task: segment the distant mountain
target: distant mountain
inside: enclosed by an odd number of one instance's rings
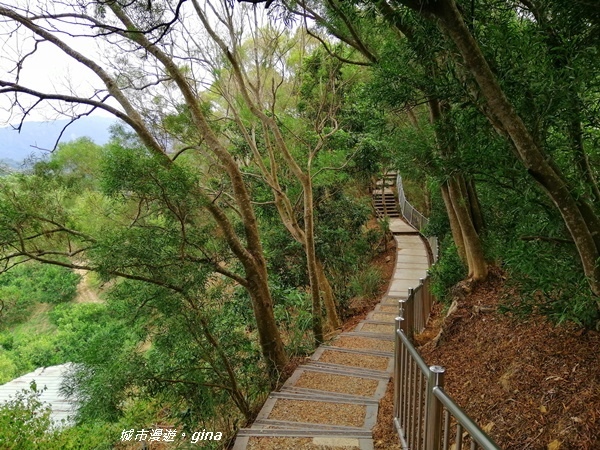
[[[0,128],[0,162],[11,167],[20,167],[26,159],[31,156],[39,158],[48,153],[47,151],[53,148],[63,128],[68,124],[69,120],[59,120],[51,122],[25,122],[20,133],[9,126]],[[82,137],[88,137],[100,146],[106,144],[110,137],[109,127],[117,122],[115,118],[101,117],[83,117],[69,126],[62,135],[60,142],[67,142]]]

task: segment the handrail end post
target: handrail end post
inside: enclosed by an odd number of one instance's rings
[[[443,388],[445,368],[441,366],[430,366],[429,371],[427,393],[427,416],[425,434],[425,450],[437,450],[441,447],[442,431],[443,409],[442,405],[434,393],[434,389],[439,388]]]
[[[399,333],[402,329],[403,317],[402,305],[400,302],[400,308],[399,315],[395,319],[395,340],[394,363],[394,419],[400,419],[400,388],[401,366],[400,354],[402,344]]]

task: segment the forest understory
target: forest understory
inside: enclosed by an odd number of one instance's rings
[[[448,308],[442,304],[436,304],[427,329],[415,339],[427,364],[445,366],[445,390],[473,420],[493,438],[500,448],[507,450],[599,449],[600,443],[600,332],[585,330],[568,323],[555,325],[542,315],[535,313],[526,317],[506,306],[520,294],[507,286],[504,274],[495,268],[487,281],[476,285],[471,291],[459,296],[456,306],[447,317]],[[380,404],[378,427],[373,434],[377,450],[400,449],[398,438],[391,422],[393,407],[392,386]]]

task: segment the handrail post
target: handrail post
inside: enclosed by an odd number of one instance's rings
[[[408,297],[405,303],[405,315],[403,315],[405,324],[403,330],[408,339],[413,343],[413,337],[415,325],[415,296],[413,288],[408,288]]]
[[[403,333],[407,336],[408,336],[408,328],[407,330],[409,320],[407,320],[407,308],[404,306],[407,306],[407,300],[405,299],[401,299],[398,301],[399,305],[399,312],[398,314],[401,319],[400,324],[400,328]]]
[[[399,413],[401,400],[400,395],[401,362],[400,360],[401,346],[401,342],[400,337],[398,332],[401,328],[403,320],[402,314],[402,310],[401,310],[398,317],[395,318],[395,341],[394,364],[394,419],[399,419],[400,415]]]
[[[425,327],[431,310],[431,305],[429,299],[429,293],[428,282],[426,278],[420,278],[419,280],[422,292],[421,299],[422,297],[421,318],[423,328]]]
[[[443,406],[434,393],[434,389],[443,387],[445,368],[441,366],[430,366],[429,371],[427,393],[427,409],[426,416],[425,439],[425,450],[439,450],[441,446]]]

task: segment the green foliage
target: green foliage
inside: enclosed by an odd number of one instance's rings
[[[114,449],[116,444],[120,441],[121,430],[125,427],[130,427],[133,422],[128,423],[124,421],[120,423],[93,422],[82,424],[76,426],[58,430],[48,435],[42,447],[45,450],[77,450],[81,449],[110,450]]]
[[[15,267],[9,271],[0,275],[0,288],[9,287],[13,287],[23,294],[30,298],[34,302],[56,304],[71,301],[75,297],[78,283],[81,277],[68,268],[58,266],[37,264],[22,264]]]
[[[437,263],[429,271],[432,280],[431,289],[432,293],[438,301],[447,302],[451,301],[450,288],[464,278],[466,274],[466,269],[459,257],[455,246],[450,237],[446,237],[440,244],[440,257]]]
[[[73,305],[60,305],[52,311],[50,318],[58,328],[56,339],[58,349],[65,360],[82,364],[77,371],[69,376],[68,393],[75,393],[85,400],[79,414],[81,420],[114,420],[119,417],[125,396],[125,387],[130,385],[131,380],[126,380],[125,376],[137,360],[129,353],[136,341],[132,335],[134,330],[123,321],[118,319],[106,304],[85,303]],[[103,367],[103,371],[99,371],[98,367]],[[87,383],[84,387],[84,379]]]
[[[98,180],[98,173],[102,156],[103,149],[88,138],[84,137],[67,143],[60,143],[47,161],[41,161],[36,164],[33,169],[34,173],[40,176],[52,178],[59,178],[63,183],[71,188],[83,189],[96,187]]]
[[[307,292],[302,292],[296,289],[284,289],[274,285],[272,290],[275,304],[274,311],[276,320],[285,337],[286,341],[287,351],[290,356],[300,356],[309,354],[313,350],[312,325],[311,300]]]
[[[103,175],[102,180],[102,190],[109,195],[115,195],[122,192],[132,192],[138,196],[154,200],[170,201],[175,206],[182,206],[193,198],[191,194],[197,176],[184,166],[179,164],[167,164],[165,159],[156,155],[141,147],[124,147],[118,142],[113,142],[108,148],[101,165]]]
[[[2,309],[0,313],[0,329],[25,321],[31,314],[33,307],[36,303],[45,303],[54,304],[71,301],[75,297],[80,276],[69,269],[64,267],[35,264],[22,264],[9,271],[0,275],[0,300],[2,300]]]
[[[382,282],[382,274],[380,269],[374,266],[370,266],[352,276],[350,280],[350,287],[353,297],[356,296],[366,298],[373,298],[378,292]]]
[[[50,408],[39,400],[42,391],[37,391],[33,385],[30,390],[24,390],[16,394],[14,398],[4,403],[0,404],[0,448],[17,448],[21,450],[37,450],[41,448],[47,448],[44,445],[48,437],[46,433],[50,425]]]
[[[36,450],[78,450],[82,449],[111,450],[120,440],[121,430],[133,428],[139,429],[144,428],[148,429],[156,415],[156,408],[150,409],[143,403],[137,403],[129,408],[121,421],[113,423],[99,421],[95,421],[64,428],[54,426],[50,419],[50,406],[40,401],[41,390],[37,390],[32,386],[30,390],[24,390],[18,393],[9,401],[0,405],[0,449]]]
[[[4,350],[0,349],[0,384],[3,384],[15,378],[17,371],[16,365],[10,356]]]
[[[369,197],[356,197],[350,183],[342,182],[343,178],[324,180],[319,177],[315,179],[315,240],[317,256],[324,265],[329,276],[337,301],[342,305],[353,295],[348,285],[352,276],[362,270],[376,253],[383,236],[382,232],[379,228],[366,229],[365,225],[372,213]],[[300,286],[308,286],[308,277],[306,271],[305,254],[301,245],[289,237],[289,233],[283,226],[273,210],[265,208],[260,213],[263,240],[271,277],[277,281],[273,285],[281,284],[281,289],[294,291]]]
[[[47,330],[38,324],[32,323],[40,317],[47,317],[43,312],[38,314],[27,322],[0,333],[0,379],[0,383],[6,382],[16,377],[32,371],[41,366],[49,366],[66,362],[59,349],[59,343],[53,329]]]
[[[28,369],[33,370],[38,367],[45,367],[55,365],[63,362],[56,350],[57,344],[56,337],[49,335],[41,335],[43,336],[32,337],[29,342],[23,342],[19,347],[15,348],[13,352],[17,361],[19,361],[19,365],[24,365],[23,363],[27,363]]]
[[[33,298],[25,294],[15,286],[0,286],[0,308],[1,306],[0,314],[0,328],[4,328],[11,325],[23,322],[30,316],[34,302]]]
[[[58,329],[56,338],[60,352],[64,360],[74,362],[82,362],[87,354],[93,352],[100,360],[110,355],[109,341],[122,345],[124,336],[123,327],[110,313],[106,304],[96,303],[82,303],[71,305],[59,305],[50,312],[49,316],[52,323],[56,325]],[[104,341],[106,346],[101,345]]]
[[[586,287],[587,283],[584,277],[572,268],[577,264],[577,256],[570,244],[555,242],[527,241],[520,240],[512,242],[505,252],[504,268],[509,273],[509,285],[514,286],[519,294],[516,298],[508,297],[503,308],[521,314],[539,313],[547,315],[554,323],[574,322],[580,326],[595,329],[600,325],[600,313],[597,308],[595,300]]]
[[[224,357],[235,371],[236,381],[250,401],[262,395],[267,387],[266,379],[260,375],[265,369],[258,346],[248,337],[246,319],[236,314],[230,302],[223,304],[220,291],[209,292],[201,299],[203,311],[192,309],[199,306],[165,289],[139,282],[124,281],[115,285],[107,295],[108,304],[82,304],[72,307],[62,306],[55,308],[50,318],[58,325],[58,337],[61,351],[72,361],[82,363],[67,380],[68,392],[85,399],[77,419],[82,423],[123,420],[131,403],[140,404],[150,397],[164,408],[168,404],[172,409],[168,412],[169,419],[192,430],[199,421],[211,420],[225,404],[233,407],[227,387],[229,383]]]

